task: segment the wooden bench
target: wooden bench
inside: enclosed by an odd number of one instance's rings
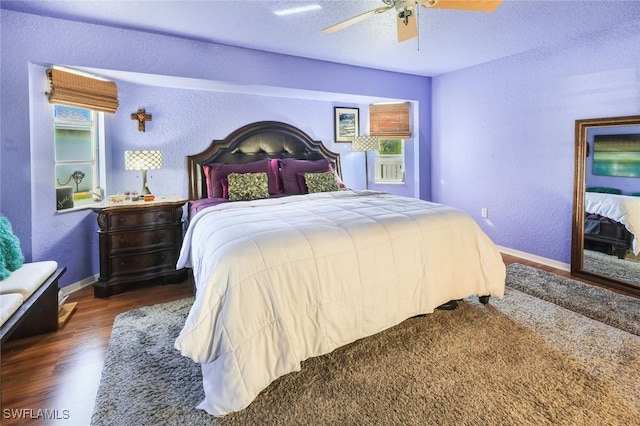
[[[45,261],[41,262],[26,263],[20,268],[12,272],[8,278],[0,282],[0,320],[2,324],[0,328],[0,343],[4,343],[6,340],[32,336],[58,330],[58,282],[60,278],[66,271],[66,267],[59,267],[55,261]]]
[[[625,225],[604,217],[596,215],[585,215],[585,231],[584,235],[585,243],[585,247],[594,249],[611,255],[615,254],[620,259],[624,259],[626,255],[627,250],[632,247],[634,235],[626,229]],[[591,218],[596,216],[600,217],[599,222],[597,229],[597,233],[592,233],[588,232],[587,222],[587,218]],[[590,224],[598,223],[597,219],[589,219]]]

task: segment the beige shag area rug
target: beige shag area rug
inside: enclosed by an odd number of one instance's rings
[[[618,259],[616,256],[590,250],[584,250],[584,270],[594,272],[598,274],[631,283],[640,283],[640,261],[630,253],[623,259]]]
[[[199,367],[173,349],[173,343],[183,324],[192,300],[188,299],[131,311],[116,318],[91,425],[138,424],[185,425],[500,425],[632,425],[640,420],[640,337],[508,287],[505,298],[482,306],[476,298],[465,299],[454,311],[438,311],[427,316],[411,318],[393,328],[338,349],[327,355],[305,361],[301,371],[281,377],[261,393],[247,409],[217,420],[194,407],[203,397]]]

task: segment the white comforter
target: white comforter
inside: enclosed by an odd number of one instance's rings
[[[175,347],[184,355],[202,364],[205,399],[198,407],[217,417],[243,409],[276,378],[299,369],[303,360],[330,352],[336,348],[381,331],[417,314],[428,313],[447,301],[477,295],[504,296],[505,266],[497,248],[468,215],[457,209],[416,199],[375,192],[342,191],[245,202],[226,203],[203,210],[192,219],[184,240],[178,267],[192,267],[198,294]]]
[[[592,213],[607,217],[623,224],[628,231],[634,235],[632,243],[632,250],[635,255],[640,254],[640,244],[638,240],[638,235],[640,232],[640,197],[602,193],[586,192],[585,197],[585,212]]]

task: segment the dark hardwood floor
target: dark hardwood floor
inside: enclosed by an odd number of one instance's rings
[[[3,425],[56,425],[65,424],[77,426],[88,425],[91,417],[114,319],[119,314],[135,308],[179,299],[193,295],[190,281],[182,283],[141,287],[104,299],[95,298],[91,286],[70,295],[68,302],[78,302],[78,308],[64,328],[54,333],[7,342],[2,348],[1,370],[2,406],[0,421]],[[570,273],[504,254],[506,264],[518,262],[570,277]],[[47,420],[41,417],[55,417]]]
[[[70,295],[67,303],[78,302],[77,309],[64,328],[54,333],[6,342],[1,351],[1,380],[2,406],[0,421],[1,425],[71,425],[78,426],[89,425],[114,319],[119,314],[135,308],[179,299],[193,295],[191,283],[187,281],[181,283],[141,287],[104,299],[94,298],[93,287],[86,287]],[[40,414],[37,410],[50,410],[46,415],[57,419],[32,419]]]

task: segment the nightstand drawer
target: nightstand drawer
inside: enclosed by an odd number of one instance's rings
[[[178,239],[175,226],[171,227],[163,227],[148,231],[138,231],[116,232],[105,235],[109,240],[109,247],[114,251],[118,250],[138,248],[152,248],[164,245],[175,246]]]
[[[100,276],[94,286],[94,294],[98,297],[105,297],[125,291],[127,287],[151,281],[163,283],[183,281],[187,275],[186,269],[176,270],[176,264],[181,248],[183,236],[183,207],[187,200],[180,197],[170,196],[168,197],[156,197],[156,200],[148,202],[132,202],[96,208],[97,217],[100,258]]]
[[[112,231],[122,229],[130,229],[142,226],[149,226],[175,223],[175,208],[164,208],[162,209],[146,209],[135,212],[114,212],[108,215],[108,229]],[[180,215],[182,212],[180,209]]]
[[[145,272],[156,269],[166,269],[169,267],[175,268],[175,263],[177,259],[177,254],[174,248],[142,253],[114,256],[109,259],[111,272],[114,277],[120,274],[128,274],[136,272]]]

